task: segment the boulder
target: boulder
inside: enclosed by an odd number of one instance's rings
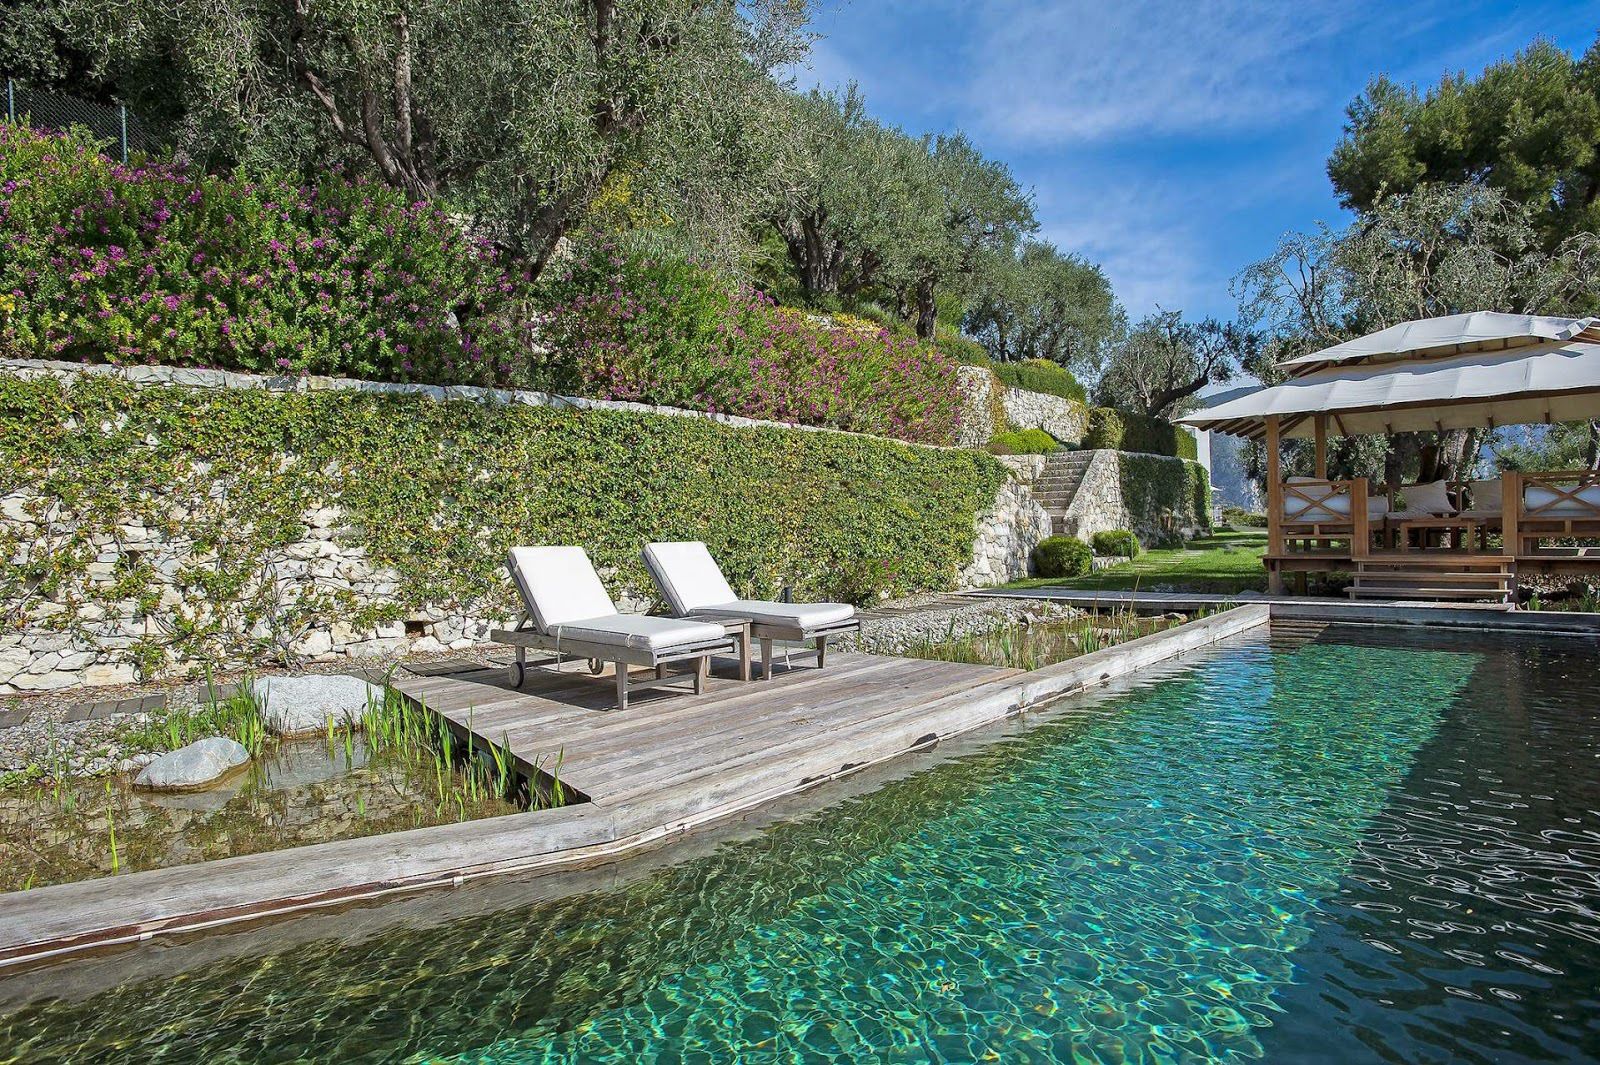
[[[178,750],[162,755],[144,767],[135,779],[135,786],[157,791],[185,791],[202,789],[229,775],[249,762],[249,752],[237,741],[223,737],[210,737],[190,744]]]
[[[307,735],[326,730],[330,717],[336,726],[358,725],[370,701],[382,701],[383,688],[356,677],[336,674],[291,677],[269,677],[253,681],[253,693],[263,709],[263,723],[270,732],[283,736]]]

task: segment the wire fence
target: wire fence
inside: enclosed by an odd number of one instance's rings
[[[83,127],[110,146],[108,152],[126,163],[132,154],[158,151],[165,146],[165,140],[151,124],[144,121],[122,104],[104,104],[78,97],[32,87],[7,76],[4,86],[5,120],[47,132],[59,132],[74,127]]]

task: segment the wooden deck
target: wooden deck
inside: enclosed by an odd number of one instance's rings
[[[656,689],[622,711],[608,710],[616,689],[609,675],[532,673],[521,692],[508,690],[505,671],[458,663],[421,667],[397,685],[485,743],[508,743],[525,769],[562,755],[561,779],[589,800],[564,807],[351,839],[40,888],[0,896],[0,968],[175,932],[189,931],[512,873],[526,874],[600,863],[1003,718],[1044,702],[1268,624],[1269,607],[1252,604],[1025,674],[996,668],[847,654],[831,655],[828,668],[780,669],[769,683],[731,680],[731,662],[719,662],[702,697]]]
[[[395,680],[395,688],[450,720],[459,735],[510,749],[525,775],[537,767],[547,774],[560,758],[560,782],[592,801],[604,804],[642,797],[692,780],[709,778],[760,760],[778,777],[800,780],[824,777],[840,770],[835,742],[910,719],[936,700],[1015,674],[1012,669],[838,653],[823,671],[806,664],[776,669],[772,681],[744,683],[734,679],[736,665],[730,660],[715,659],[706,692],[699,697],[670,688],[636,695],[626,710],[614,710],[615,690],[611,669],[593,676],[581,662],[568,662],[562,672],[532,667],[520,691],[510,688],[506,669],[464,665],[455,671]]]

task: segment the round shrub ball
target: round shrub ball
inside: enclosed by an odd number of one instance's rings
[[[1053,578],[1074,578],[1088,574],[1092,565],[1092,552],[1089,544],[1070,536],[1058,535],[1049,537],[1040,542],[1034,550],[1034,561],[1037,574],[1042,577]]]
[[[1094,554],[1105,557],[1137,557],[1141,549],[1140,543],[1132,531],[1124,529],[1115,529],[1096,532],[1091,539]]]

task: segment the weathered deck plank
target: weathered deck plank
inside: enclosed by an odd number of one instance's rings
[[[883,714],[909,710],[961,690],[1008,676],[1010,671],[984,666],[841,654],[824,671],[804,666],[776,674],[772,681],[746,683],[714,676],[702,697],[670,691],[642,695],[624,711],[614,710],[609,670],[599,676],[532,669],[520,692],[509,688],[504,669],[489,669],[396,680],[396,687],[483,742],[507,746],[525,771],[538,764],[547,770],[560,754],[562,782],[600,803],[610,795],[639,794],[730,764],[739,764],[781,745],[785,752],[783,770],[805,775],[830,771],[837,766],[807,763],[806,746],[820,751],[829,735],[846,732]]]

